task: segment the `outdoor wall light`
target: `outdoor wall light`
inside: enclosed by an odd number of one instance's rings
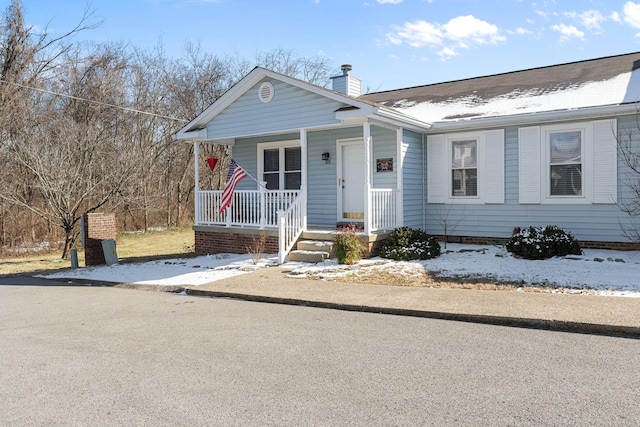
[[[322,160],[326,161],[325,162],[325,163],[329,163],[330,161],[330,154],[329,152],[326,152],[322,153]]]

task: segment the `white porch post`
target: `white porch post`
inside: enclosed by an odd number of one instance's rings
[[[266,224],[266,185],[267,185],[266,181],[258,181],[258,187],[260,202],[260,220],[259,218],[260,225],[260,229],[264,229]]]
[[[369,122],[364,122],[363,127],[364,153],[365,185],[364,212],[364,231],[365,235],[369,235],[372,227],[371,212],[371,173],[372,175],[371,166],[371,126]]]
[[[195,224],[199,224],[201,221],[200,201],[199,175],[199,142],[194,140],[194,165],[195,195],[195,199],[194,203],[195,211],[194,220]]]
[[[403,140],[403,129],[399,127],[396,131],[397,145],[397,158],[396,175],[397,179],[396,218],[394,228],[401,227],[404,225],[403,205],[403,177],[404,163]]]
[[[301,158],[301,191],[303,199],[302,202],[302,211],[303,225],[302,223],[303,230],[307,230],[307,194],[308,172],[308,156],[307,133],[306,129],[300,129]]]

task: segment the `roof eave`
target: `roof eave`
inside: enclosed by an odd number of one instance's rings
[[[185,131],[182,130],[172,135],[173,140],[201,141],[207,140],[207,132],[206,128],[199,128],[201,129],[196,129]]]
[[[486,117],[481,117],[455,121],[434,121],[430,130],[432,133],[437,132],[470,130],[472,129],[514,126],[531,125],[543,122],[556,121],[582,120],[613,116],[640,113],[639,106],[635,103],[629,103],[627,104],[620,104],[573,109],[538,112],[504,116]]]
[[[401,125],[405,128],[416,131],[426,131],[432,129],[432,123],[425,122],[412,117],[398,111],[386,108],[377,108],[376,115],[381,118],[385,121],[389,121]]]

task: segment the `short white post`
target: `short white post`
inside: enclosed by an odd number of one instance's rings
[[[278,248],[279,246],[278,255],[278,264],[283,264],[285,259],[286,237],[285,238],[286,230],[286,225],[285,212],[281,210],[277,210],[278,232]]]

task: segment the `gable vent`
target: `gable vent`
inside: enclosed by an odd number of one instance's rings
[[[274,89],[273,85],[269,82],[263,82],[259,87],[258,92],[258,96],[261,102],[266,103],[270,102],[272,99],[274,95]]]

